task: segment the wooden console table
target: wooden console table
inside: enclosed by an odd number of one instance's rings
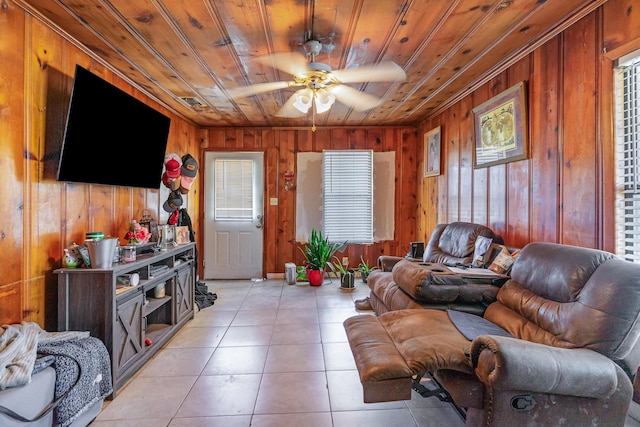
[[[128,263],[114,263],[111,269],[58,269],[58,306],[57,331],[89,331],[91,335],[102,340],[110,353],[114,394],[136,372],[194,315],[195,287],[195,243],[188,243],[162,251],[137,255],[136,261]],[[134,273],[139,276],[139,283],[135,286],[121,287],[117,284]],[[164,292],[155,292],[158,286],[164,286]]]

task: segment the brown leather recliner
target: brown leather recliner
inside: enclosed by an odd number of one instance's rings
[[[436,263],[457,264],[471,264],[476,240],[478,236],[484,236],[492,239],[496,243],[503,243],[502,238],[495,233],[492,229],[484,225],[467,222],[454,222],[447,224],[440,224],[436,226],[430,237],[429,241],[421,259],[385,255],[378,257],[378,267],[380,271],[384,271],[391,272],[395,264],[401,260],[406,259],[411,261]]]
[[[410,399],[412,387],[425,396],[437,396],[442,400],[449,400],[466,413],[466,425],[503,426],[523,425],[532,426],[566,425],[571,426],[623,426],[632,396],[632,381],[640,363],[640,266],[620,259],[609,253],[597,250],[550,243],[531,243],[522,250],[512,268],[511,277],[499,290],[496,301],[488,307],[483,318],[464,312],[421,309],[392,311],[378,316],[358,316],[347,319],[344,324],[363,387],[365,402],[374,402]],[[428,392],[419,380],[429,373],[442,388]]]
[[[358,308],[371,307],[378,315],[388,311],[410,308],[426,308],[455,309],[482,314],[489,303],[494,301],[498,288],[489,284],[482,285],[468,281],[457,286],[442,282],[438,285],[428,283],[431,271],[442,272],[442,267],[437,264],[471,264],[477,238],[483,236],[490,238],[497,243],[502,243],[502,239],[489,228],[483,225],[465,222],[454,222],[449,224],[440,224],[434,229],[424,253],[422,260],[391,256],[380,256],[378,260],[379,269],[372,272],[367,279],[367,284],[371,290],[368,301],[359,302]]]

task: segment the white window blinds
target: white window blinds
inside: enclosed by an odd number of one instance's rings
[[[214,164],[215,220],[244,220],[251,221],[253,217],[253,180],[254,168],[253,161],[249,160],[221,159],[215,159]]]
[[[373,243],[373,152],[369,150],[324,150],[322,164],[323,194],[323,224],[324,234],[333,242],[340,242],[346,240],[350,243]]]
[[[617,254],[630,261],[640,264],[640,57],[636,57],[620,65],[616,79],[616,188],[616,247]]]

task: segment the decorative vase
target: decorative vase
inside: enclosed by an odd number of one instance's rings
[[[317,270],[307,267],[306,270],[307,277],[309,282],[311,286],[319,286],[323,284],[324,278],[325,270]]]

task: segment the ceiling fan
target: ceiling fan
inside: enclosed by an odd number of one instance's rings
[[[262,83],[230,89],[228,94],[233,98],[240,98],[276,90],[292,87],[301,87],[285,103],[276,115],[283,117],[300,117],[306,115],[311,108],[314,115],[323,113],[330,109],[336,100],[358,111],[363,111],[376,107],[382,102],[381,98],[356,90],[345,83],[400,81],[406,79],[406,74],[402,68],[393,62],[383,62],[379,64],[361,66],[354,69],[333,70],[329,65],[319,62],[315,62],[315,57],[321,52],[322,44],[317,40],[308,40],[304,45],[310,59],[309,63],[304,55],[297,53],[278,53],[257,58],[262,64],[270,65],[293,76],[293,80]]]

